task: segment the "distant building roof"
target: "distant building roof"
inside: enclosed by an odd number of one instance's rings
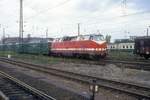
[[[114,43],[130,43],[134,42],[134,40],[128,39],[116,39]]]
[[[23,38],[23,43],[35,43],[48,42],[53,40],[53,38],[45,38],[35,37],[31,37],[29,38]],[[18,44],[19,42],[19,37],[11,37],[10,38],[6,38],[2,41],[6,44]]]
[[[142,37],[138,37],[135,39],[150,39],[150,36],[143,36]]]

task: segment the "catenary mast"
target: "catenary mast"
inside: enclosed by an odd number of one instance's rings
[[[20,12],[19,25],[19,43],[23,43],[23,0],[20,0]]]

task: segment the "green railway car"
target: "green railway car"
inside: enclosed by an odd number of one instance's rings
[[[19,47],[19,53],[23,53],[34,54],[44,54],[42,55],[48,54],[49,50],[48,45],[48,43],[30,43],[26,44],[20,44]]]
[[[0,45],[0,51],[5,51],[18,52],[19,46],[20,45],[12,44],[6,44],[8,45],[4,44],[6,45]]]
[[[49,53],[50,47],[49,49],[49,44],[52,44],[50,43],[25,43],[23,44],[15,44],[7,45],[9,44],[5,45],[0,45],[0,51],[7,51],[5,52],[9,51],[18,53],[31,54],[36,54],[41,55],[39,54],[43,55],[47,55]]]

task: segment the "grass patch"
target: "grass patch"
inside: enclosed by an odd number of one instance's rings
[[[53,57],[41,55],[37,55],[25,54],[21,54],[9,51],[0,51],[0,56],[3,57],[7,57],[9,53],[12,57],[13,58],[29,62],[37,64],[46,64],[44,65],[50,64],[48,65],[53,64],[57,64],[61,62],[81,62],[86,61],[87,63],[87,60],[76,58],[72,58],[74,57],[70,58],[64,57],[65,58],[61,57]],[[108,59],[121,60],[131,60],[129,59],[133,60],[137,59],[137,56],[135,55],[131,52],[114,51],[113,51],[110,51],[108,56],[107,57]]]
[[[21,54],[13,52],[7,51],[0,51],[0,56],[3,57],[8,57],[6,56],[11,55],[11,57],[16,59],[25,61],[30,62],[37,64],[46,64],[44,65],[49,64],[56,64],[62,62],[67,62],[82,61],[80,59],[74,58],[69,58],[55,57],[46,56],[42,55],[38,55],[26,54]]]
[[[109,58],[118,60],[116,59],[121,60],[128,59],[126,60],[131,59],[136,59],[138,57],[132,53],[134,52],[129,52],[121,51],[117,50],[119,51],[109,51],[108,59]]]

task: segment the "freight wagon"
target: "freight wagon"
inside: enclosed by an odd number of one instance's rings
[[[143,58],[148,59],[150,56],[150,36],[147,36],[143,37],[139,37],[135,39],[135,46],[134,53],[141,56],[141,57],[145,57]]]
[[[50,49],[48,46],[49,45],[52,43],[25,43],[23,44],[10,44],[0,45],[0,51],[6,51],[10,52],[8,51],[19,53],[34,54],[38,54],[45,55],[49,53]]]

